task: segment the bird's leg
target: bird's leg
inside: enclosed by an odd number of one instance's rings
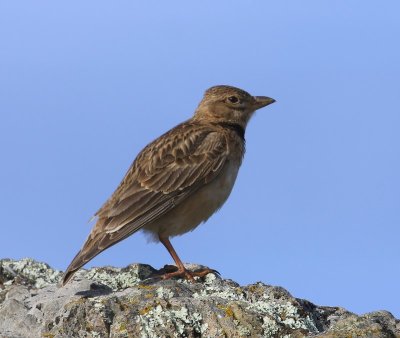
[[[173,272],[163,274],[162,277],[164,279],[169,279],[173,277],[183,277],[193,282],[195,277],[203,277],[209,273],[218,273],[217,271],[210,269],[206,268],[198,271],[190,271],[185,268],[183,264],[172,245],[168,237],[165,237],[159,234],[159,238],[160,242],[164,245],[172,257],[176,264],[178,270]]]
[[[177,267],[178,267],[178,270],[170,273],[167,273],[163,274],[162,278],[164,279],[168,279],[177,276],[182,276],[191,281],[194,281],[194,278],[184,266],[172,245],[168,237],[165,237],[159,234],[159,239],[162,244],[163,244],[170,254],[175,262]]]

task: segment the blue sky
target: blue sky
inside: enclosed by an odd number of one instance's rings
[[[206,88],[218,84],[228,84],[240,87],[254,94],[274,97],[278,102],[256,113],[247,130],[247,153],[232,195],[222,210],[194,232],[172,240],[183,261],[204,264],[243,284],[259,281],[284,287],[294,295],[322,305],[341,306],[357,313],[385,309],[400,317],[399,289],[400,189],[400,44],[399,1],[351,1],[208,1],[197,2],[69,1],[4,1],[0,3],[0,176],[1,236],[0,257],[18,258],[32,257],[63,270],[80,248],[91,228],[87,221],[113,191],[136,155],[147,143],[178,123],[190,117]],[[162,244],[148,244],[143,234],[136,234],[93,259],[87,266],[113,265],[122,266],[135,262],[148,263],[158,268],[172,261]]]

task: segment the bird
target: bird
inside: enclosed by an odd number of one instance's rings
[[[264,96],[253,96],[241,89],[226,85],[217,85],[206,90],[202,99],[191,118],[173,128],[150,143],[138,154],[119,185],[111,196],[94,215],[96,221],[87,239],[66,270],[63,276],[62,285],[66,284],[81,267],[103,251],[142,229],[151,239],[164,245],[176,264],[173,271],[161,274],[162,279],[178,277],[191,281],[215,271],[208,268],[193,271],[187,270],[171,244],[170,238],[192,231],[200,224],[208,220],[210,216],[220,209],[231,193],[245,152],[245,129],[255,111],[276,101],[272,98]]]

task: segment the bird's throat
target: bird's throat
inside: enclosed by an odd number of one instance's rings
[[[231,122],[219,122],[215,124],[224,128],[232,130],[244,141],[245,141],[245,129],[239,124]]]

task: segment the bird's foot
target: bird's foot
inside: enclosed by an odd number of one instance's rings
[[[174,277],[181,277],[191,282],[195,282],[195,277],[199,277],[201,278],[206,276],[207,274],[211,273],[215,274],[219,276],[220,275],[218,271],[211,269],[207,268],[203,268],[193,271],[187,270],[185,267],[179,268],[175,266],[167,265],[161,270],[166,271],[160,277],[165,280],[170,279]]]

